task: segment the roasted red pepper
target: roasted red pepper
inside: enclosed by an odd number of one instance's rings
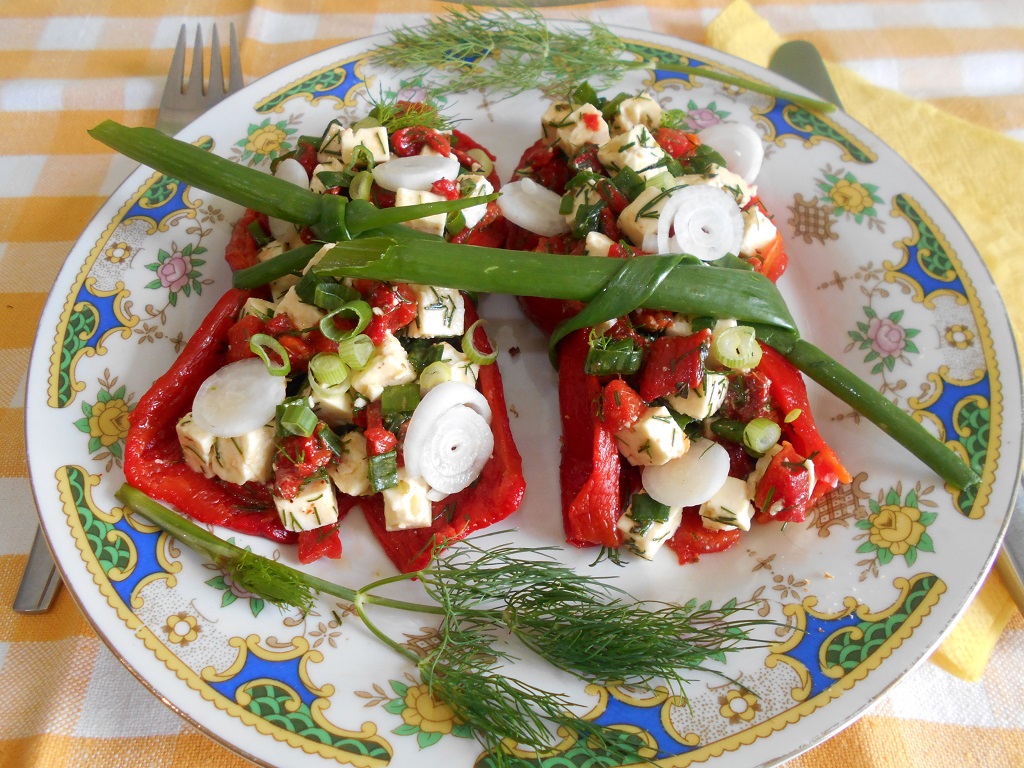
[[[680,389],[700,387],[704,383],[705,373],[705,365],[712,334],[706,329],[687,336],[664,336],[659,338],[651,345],[648,357],[640,376],[639,393],[644,400],[649,403],[659,398],[678,393]]]
[[[196,392],[203,381],[227,362],[227,335],[250,292],[231,289],[223,296],[190,339],[169,371],[159,378],[145,394],[130,416],[131,427],[126,441],[124,467],[127,480],[131,485],[156,499],[169,503],[202,523],[222,525],[233,530],[262,536],[281,542],[293,543],[298,537],[284,528],[278,517],[269,489],[263,484],[251,483],[239,486],[197,473],[185,463],[176,432],[176,424],[191,408]]]
[[[236,271],[253,266],[258,263],[257,255],[259,246],[249,227],[255,224],[270,238],[268,217],[248,208],[233,228],[231,237],[226,247],[225,257],[232,270]]]
[[[771,399],[782,415],[790,419],[781,424],[784,439],[790,442],[800,456],[811,459],[815,467],[816,481],[810,501],[812,505],[840,483],[850,483],[852,478],[835,453],[820,434],[814,421],[802,375],[786,358],[772,348],[762,344],[762,359],[756,370],[766,376],[770,381],[769,391]]]
[[[783,441],[780,446],[781,450],[772,457],[756,488],[754,502],[758,522],[767,522],[773,520],[784,522],[803,522],[806,518],[806,514],[812,502],[811,473],[805,465],[806,457],[799,454],[789,442]]]
[[[379,283],[373,290],[368,300],[370,305],[374,310],[373,317],[365,333],[377,347],[382,344],[387,333],[391,333],[407,325],[416,317],[417,307],[415,296],[407,283]]]
[[[666,545],[675,552],[681,565],[697,562],[701,554],[709,554],[724,551],[737,542],[742,532],[738,529],[721,531],[705,529],[698,507],[683,508],[681,524]]]
[[[274,463],[275,477],[274,483],[276,494],[285,499],[294,499],[305,483],[312,477],[320,473],[326,467],[333,457],[333,453],[321,437],[324,424],[320,423],[311,437],[289,436],[279,439]]]
[[[351,500],[343,505],[358,504],[363,507],[370,528],[395,566],[404,572],[412,572],[427,567],[435,548],[461,540],[470,534],[504,519],[519,508],[525,488],[521,458],[514,442],[508,418],[501,376],[496,364],[480,366],[478,388],[487,400],[492,412],[491,428],[494,436],[494,451],[477,480],[464,490],[433,504],[434,523],[431,527],[388,532],[386,528],[383,501],[379,495]],[[493,349],[482,329],[478,327],[474,337],[477,348],[485,355]],[[466,324],[470,325],[477,320],[476,308],[466,302]]]
[[[300,531],[298,535],[298,556],[300,563],[308,564],[324,557],[334,559],[340,558],[342,553],[342,544],[337,526],[326,526],[316,529]]]
[[[619,547],[623,536],[616,526],[622,510],[620,495],[620,456],[613,434],[596,416],[596,403],[602,393],[599,378],[584,373],[584,365],[589,348],[587,329],[582,329],[567,336],[559,345],[559,399],[562,418],[562,441],[560,470],[562,513],[567,542],[578,547],[596,546]]]
[[[681,130],[667,127],[659,127],[654,134],[655,140],[670,156],[677,159],[692,154],[701,144],[699,137],[695,134],[688,133]]]
[[[601,403],[600,420],[610,432],[614,433],[622,429],[630,428],[639,419],[646,407],[639,395],[623,379],[614,379],[603,388],[601,395]]]

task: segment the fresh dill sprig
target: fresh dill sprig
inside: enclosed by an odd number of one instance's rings
[[[430,566],[420,571],[390,576],[352,590],[228,543],[125,483],[115,495],[122,502],[228,572],[240,587],[282,608],[290,606],[308,613],[317,592],[348,600],[365,627],[382,642],[416,665],[429,691],[471,729],[489,753],[488,762],[497,768],[530,763],[504,749],[505,744],[543,752],[574,735],[621,764],[649,763],[650,749],[636,739],[573,715],[569,699],[504,674],[503,667],[516,661],[506,642],[512,636],[554,667],[589,682],[646,687],[660,679],[681,695],[686,679],[683,670],[704,670],[708,661],[723,661],[728,652],[767,644],[751,637],[751,630],[769,621],[734,618],[744,607],[731,600],[717,609],[691,601],[687,605],[633,600],[608,578],[577,571],[557,561],[555,547],[528,548],[504,544],[481,546],[488,533],[435,555]],[[369,605],[440,616],[439,646],[423,659],[379,628],[367,611]],[[432,603],[414,603],[390,598],[376,593],[390,584],[418,579]]]
[[[449,94],[479,90],[488,95],[512,96],[536,88],[553,97],[564,95],[571,87],[593,80],[602,88],[611,86],[631,70],[657,68],[701,77],[784,99],[822,113],[833,111],[834,105],[759,82],[720,71],[706,65],[692,66],[639,57],[620,37],[600,23],[582,20],[583,32],[551,27],[536,9],[523,8],[513,11],[501,9],[482,10],[466,6],[446,9],[446,14],[430,19],[425,25],[392,29],[392,42],[371,50],[371,64],[411,70],[433,96],[443,98]]]
[[[375,97],[368,97],[372,107],[368,114],[369,118],[386,128],[390,134],[408,127],[422,127],[443,132],[451,130],[460,120],[444,114],[441,110],[441,105],[428,95],[424,101],[412,102],[402,102],[396,94],[386,94],[382,91]]]

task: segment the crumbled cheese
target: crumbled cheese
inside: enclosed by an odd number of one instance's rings
[[[326,160],[322,161],[315,167],[309,183],[309,189],[318,194],[324,194],[327,188],[318,175],[323,172],[327,172],[331,173],[344,171],[345,166],[338,157],[328,156]]]
[[[656,236],[658,229],[658,219],[669,197],[668,193],[656,187],[648,187],[631,203],[620,213],[618,220],[619,227],[635,246],[642,247],[646,236]]]
[[[772,243],[777,235],[777,229],[773,223],[763,212],[758,205],[754,205],[743,211],[744,227],[744,234],[740,250],[741,255],[752,256]]]
[[[287,292],[290,288],[299,282],[299,277],[295,275],[289,274],[270,282],[271,295],[274,303],[278,302]],[[287,249],[287,245],[276,240],[272,240],[260,249],[257,253],[257,260],[262,263],[270,260],[284,253]]]
[[[294,499],[289,500],[275,495],[274,500],[278,515],[285,529],[292,531],[310,530],[332,524],[338,521],[339,513],[336,497],[330,479],[314,478],[302,486]]]
[[[349,390],[334,392],[328,395],[322,395],[318,394],[310,388],[307,393],[312,401],[312,408],[317,417],[332,427],[336,427],[354,423],[355,407],[354,398]]]
[[[743,178],[724,167],[712,165],[709,170],[707,175],[685,175],[676,180],[687,185],[695,185],[704,184],[720,188],[732,194],[736,199],[738,207],[745,207],[752,199],[756,192],[756,187],[747,184]]]
[[[494,190],[493,185],[481,174],[465,174],[458,178],[460,189],[460,197],[464,198],[471,197],[482,197],[492,194]],[[485,202],[462,210],[463,215],[467,228],[475,227],[482,219],[486,213],[487,206]]]
[[[327,315],[324,311],[313,305],[307,304],[300,299],[296,291],[296,287],[292,286],[278,302],[276,310],[278,315],[283,314],[287,315],[298,330],[304,331],[319,327],[320,321]]]
[[[475,387],[477,381],[480,365],[471,362],[464,353],[447,342],[441,342],[442,352],[440,360],[448,364],[451,370],[451,380],[467,384]]]
[[[590,183],[578,185],[573,191],[573,203],[571,211],[564,215],[566,222],[571,229],[576,225],[576,217],[580,208],[584,206],[593,206],[601,201],[601,197],[596,188],[596,184]]]
[[[624,99],[621,103],[612,121],[611,130],[613,136],[627,132],[634,127],[642,125],[653,130],[661,125],[663,111],[661,106],[649,95],[645,93],[636,97]]]
[[[611,247],[616,243],[606,235],[595,230],[587,233],[585,244],[585,255],[605,257],[609,256]]]
[[[689,440],[665,406],[649,407],[633,426],[615,432],[615,439],[623,456],[634,466],[644,466],[661,465],[686,453],[689,447]]]
[[[566,120],[572,110],[569,104],[565,102],[558,102],[551,104],[542,116],[541,121],[542,137],[545,143],[555,143],[557,140],[557,131],[566,124]]]
[[[682,507],[669,507],[668,519],[664,522],[653,521],[641,523],[636,523],[632,518],[633,500],[630,506],[618,520],[617,526],[625,537],[625,544],[633,553],[647,560],[652,560],[658,551],[673,535],[681,524],[682,512]]]
[[[356,158],[355,149],[361,146],[370,151],[374,164],[384,163],[390,160],[390,153],[387,130],[383,125],[375,127],[363,128],[354,131],[350,128],[343,131],[341,135],[341,158],[343,163],[348,165]]]
[[[249,297],[243,306],[239,316],[241,318],[252,316],[264,321],[271,319],[275,313],[275,308],[274,303],[266,300],[253,297]]]

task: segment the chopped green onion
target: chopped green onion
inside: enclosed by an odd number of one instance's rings
[[[666,171],[645,181],[646,186],[651,187],[655,187],[659,189],[666,190],[671,188],[676,185],[676,180],[672,173]]]
[[[249,343],[250,350],[264,362],[269,373],[276,376],[287,376],[291,369],[289,356],[283,345],[275,338],[267,334],[259,333],[252,336]],[[280,359],[280,363],[273,361],[270,356],[271,351]]]
[[[306,398],[298,397],[287,400],[277,407],[278,434],[306,437],[312,436],[315,431],[319,419],[310,407]]]
[[[788,424],[793,422],[802,415],[802,409],[798,408],[794,408],[787,413],[784,418],[784,422]]]
[[[668,521],[672,510],[668,505],[658,502],[646,493],[635,493],[631,499],[629,516],[638,527],[640,535],[644,535],[653,523],[663,523]]]
[[[381,395],[381,408],[382,414],[386,415],[402,413],[407,414],[415,410],[420,401],[420,388],[416,382],[386,386]]]
[[[776,445],[781,437],[781,429],[779,425],[770,419],[762,418],[754,418],[743,428],[742,443],[749,451],[757,455],[763,455]]]
[[[372,309],[366,301],[356,300],[345,303],[322,318],[319,324],[320,331],[329,339],[336,342],[341,342],[355,337],[363,332],[372,320]],[[348,330],[339,329],[334,321],[335,317],[343,314],[350,314],[355,316],[357,326]]]
[[[353,148],[353,157],[351,166],[354,167],[360,164],[365,164],[368,170],[372,170],[375,164],[374,156],[371,150],[360,143]]]
[[[444,351],[443,345],[431,339],[402,337],[401,339],[407,353],[410,364],[417,373],[421,372],[430,364],[442,359]]]
[[[336,354],[324,353],[319,353],[310,360],[308,367],[308,376],[309,382],[315,393],[320,397],[330,397],[347,390],[348,368]]]
[[[566,216],[573,212],[575,204],[575,194],[571,192],[567,192],[560,198],[559,215]]]
[[[738,444],[744,444],[744,432],[746,425],[741,421],[721,418],[711,421],[710,426],[711,432],[717,436],[729,440]]]
[[[436,361],[426,366],[420,375],[419,382],[420,388],[428,391],[440,384],[450,381],[452,378],[452,369],[449,363],[442,361]]]
[[[252,236],[255,241],[258,248],[262,248],[274,239],[265,232],[261,224],[258,220],[254,220],[248,225],[247,229],[248,233]]]
[[[638,372],[643,360],[643,351],[633,339],[613,339],[605,337],[592,340],[584,365],[585,372],[590,375],[628,375]]]
[[[713,342],[714,356],[722,365],[735,370],[748,370],[757,366],[762,356],[762,351],[756,337],[755,329],[749,326],[741,325],[724,329],[715,336]]]
[[[306,267],[323,245],[318,243],[312,243],[285,252],[265,261],[233,273],[232,278],[232,286],[241,289],[251,289],[265,285],[284,276],[296,274]]]
[[[359,292],[347,285],[331,280],[322,280],[316,283],[312,304],[329,312],[339,309],[347,303],[353,301],[358,300],[360,296]]]
[[[379,492],[398,485],[397,468],[397,450],[392,450],[385,453],[368,457],[369,468],[368,472],[371,487],[374,492]]]
[[[445,227],[447,233],[452,236],[457,235],[466,229],[467,223],[464,215],[462,211],[457,211],[449,213],[447,219]]]
[[[612,183],[619,192],[629,200],[633,201],[644,191],[646,184],[643,178],[628,166],[624,166],[615,176],[612,180]]]
[[[356,174],[352,179],[349,185],[349,197],[354,200],[360,200],[369,201],[373,182],[373,176],[369,171],[363,170]]]
[[[480,148],[471,148],[465,154],[480,165],[479,172],[486,176],[490,175],[494,169],[494,163],[484,150]]]
[[[341,195],[319,195],[321,203],[319,219],[313,227],[314,231],[319,239],[325,242],[335,242],[349,240],[351,236],[346,221],[348,200]]]
[[[367,115],[352,125],[352,130],[359,130],[365,128],[372,128],[381,126],[383,124],[374,115]]]
[[[351,370],[361,370],[365,368],[374,352],[375,346],[368,336],[364,334],[359,334],[339,342],[337,355]]]
[[[341,457],[345,455],[345,448],[341,437],[325,424],[320,432],[319,437],[336,456]]]
[[[488,365],[494,363],[498,358],[497,352],[485,353],[480,350],[476,345],[475,338],[475,332],[478,326],[483,325],[483,320],[477,320],[466,331],[463,336],[461,345],[463,353],[469,358],[470,362],[479,365]]]

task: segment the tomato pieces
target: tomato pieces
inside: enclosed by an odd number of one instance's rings
[[[798,454],[790,442],[783,441],[779,452],[774,455],[756,487],[754,502],[758,521],[763,522],[770,520],[786,522],[803,522],[811,502],[812,486],[812,474],[807,465],[807,460]]]
[[[340,558],[342,553],[342,544],[337,526],[332,526],[300,531],[298,535],[298,557],[301,564],[308,564],[324,557],[335,559]]]
[[[600,417],[603,425],[612,433],[631,427],[639,419],[646,407],[639,394],[624,381],[620,379],[614,379],[603,388],[602,393]]]
[[[279,439],[277,452],[274,462],[275,476],[274,485],[277,495],[286,499],[294,499],[304,484],[312,477],[320,472],[331,460],[333,453],[321,437],[323,423],[319,423],[313,435],[309,437],[290,436]]]
[[[380,282],[372,291],[368,300],[370,305],[374,310],[373,317],[365,333],[377,347],[382,344],[387,333],[391,333],[407,325],[416,317],[417,307],[415,296],[408,284],[400,283],[389,284]]]
[[[448,200],[454,200],[459,198],[459,187],[454,181],[447,179],[439,179],[432,184],[431,189],[432,192],[441,196]]]
[[[709,554],[724,551],[737,542],[742,532],[738,529],[730,530],[712,530],[704,527],[698,506],[683,508],[681,524],[673,536],[665,544],[676,553],[680,565],[697,562],[701,554]]]
[[[253,266],[258,262],[257,255],[259,247],[249,228],[253,225],[260,227],[264,233],[269,233],[269,225],[267,216],[248,208],[236,224],[232,231],[231,237],[225,249],[225,258],[232,271],[236,271]]]
[[[703,384],[705,376],[705,363],[710,347],[711,331],[705,329],[689,336],[664,336],[658,339],[651,345],[648,359],[641,374],[639,390],[640,396],[647,402],[675,393],[685,387],[697,388]]]
[[[654,137],[657,142],[671,157],[676,159],[692,154],[701,144],[700,140],[696,134],[688,133],[678,129],[666,127],[660,127],[655,132]]]
[[[401,157],[419,155],[425,147],[430,149],[445,157],[450,157],[452,149],[449,139],[443,134],[436,130],[422,126],[412,126],[396,131],[391,137],[391,143],[394,153]]]

